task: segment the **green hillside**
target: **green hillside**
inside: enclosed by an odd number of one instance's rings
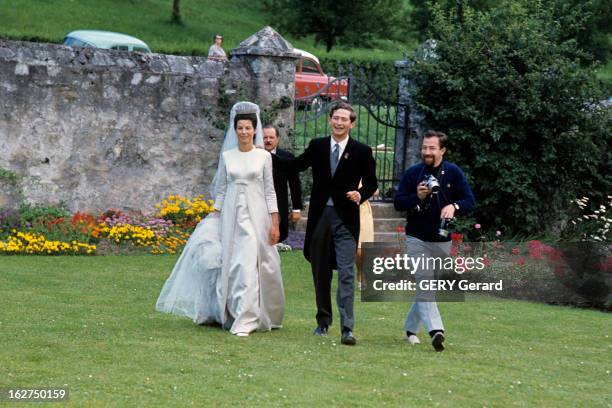
[[[181,9],[184,25],[178,26],[170,23],[172,0],[1,0],[0,5],[0,38],[60,43],[66,33],[78,29],[96,29],[122,32],[142,39],[157,53],[188,55],[206,55],[215,33],[222,33],[225,39],[224,48],[230,50],[236,47],[240,42],[267,25],[275,26],[272,18],[261,10],[261,2],[245,0],[212,1],[208,0],[181,0]],[[416,38],[408,38],[402,43],[382,39],[376,49],[334,47],[330,53],[326,53],[324,45],[315,45],[312,38],[298,40],[285,33],[281,34],[295,46],[312,52],[321,57],[349,57],[364,60],[394,60],[411,51],[417,43]],[[598,68],[598,76],[609,83],[612,76],[612,62]]]
[[[211,1],[207,0],[181,0],[181,11],[185,25],[179,26],[170,23],[172,0],[5,0],[0,3],[0,36],[6,38],[53,42],[61,42],[65,34],[76,29],[96,29],[122,32],[143,39],[155,52],[188,55],[205,55],[215,33],[222,33],[225,39],[224,48],[229,51],[249,36],[267,25],[275,26],[269,16],[261,10],[260,2],[244,0]],[[412,39],[407,45],[386,41],[381,44],[382,49],[333,49],[329,56],[349,55],[356,57],[379,59],[395,59],[410,49],[414,43]],[[324,46],[315,46],[312,39],[297,40],[288,35],[280,33],[296,47],[303,48],[321,55],[326,54]]]

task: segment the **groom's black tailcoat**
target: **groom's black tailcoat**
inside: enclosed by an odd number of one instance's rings
[[[312,140],[305,151],[298,157],[290,162],[283,160],[284,165],[289,165],[288,169],[302,171],[311,166],[313,181],[308,214],[304,251],[305,258],[310,261],[310,244],[313,233],[330,197],[332,198],[336,212],[357,242],[360,228],[359,205],[345,197],[347,192],[357,190],[361,196],[361,203],[369,199],[378,188],[374,160],[371,148],[349,137],[347,144],[340,158],[334,175],[332,177],[330,160],[331,150],[331,136]],[[362,181],[362,187],[358,189],[360,180]],[[281,161],[275,158],[275,164]],[[333,259],[335,264],[335,255]]]
[[[288,194],[288,185],[290,190],[293,210],[302,210],[302,201],[301,186],[298,173],[294,172],[290,172],[273,165],[273,173],[274,185],[276,193],[279,213],[280,223],[279,227],[280,233],[279,243],[283,241],[288,237],[288,215],[289,211]],[[276,153],[277,156],[285,159],[294,159],[295,157],[289,152],[277,148]]]

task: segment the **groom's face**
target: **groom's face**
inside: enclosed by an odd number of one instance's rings
[[[333,137],[338,140],[342,140],[348,136],[349,132],[356,124],[350,120],[351,112],[345,109],[337,109],[332,115],[329,120],[329,122]]]

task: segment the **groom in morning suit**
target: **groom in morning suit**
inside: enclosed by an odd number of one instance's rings
[[[312,140],[303,154],[291,162],[274,156],[275,165],[280,162],[296,171],[303,171],[312,166],[313,182],[308,214],[304,251],[305,258],[311,263],[317,306],[315,335],[326,335],[332,322],[331,285],[334,269],[338,269],[338,286],[336,300],[340,316],[342,344],[355,345],[357,341],[353,335],[354,317],[353,311],[355,274],[354,269],[357,242],[360,228],[359,205],[370,198],[377,189],[377,180],[375,170],[375,163],[371,148],[349,137],[349,132],[355,125],[356,114],[349,103],[341,102],[332,107],[329,117],[331,136]],[[361,179],[363,186],[358,188]]]

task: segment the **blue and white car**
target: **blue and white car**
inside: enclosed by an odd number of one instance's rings
[[[147,44],[137,38],[124,34],[106,31],[92,30],[77,30],[67,34],[64,39],[63,44],[68,46],[83,47],[88,47],[119,50],[144,52],[145,53],[151,53],[151,50]]]

